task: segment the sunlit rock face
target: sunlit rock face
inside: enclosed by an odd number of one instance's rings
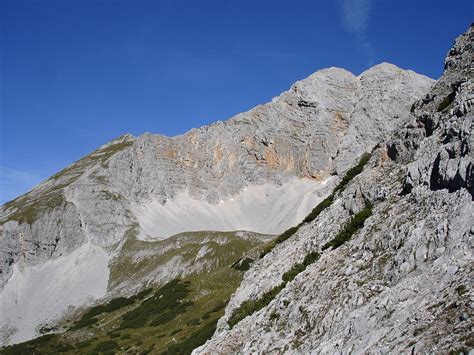
[[[411,118],[410,107],[414,101],[426,95],[434,81],[426,77],[383,62],[358,76],[339,68],[323,69],[296,83],[288,90],[268,103],[214,124],[196,129],[175,137],[147,134],[136,137],[125,135],[105,145],[42,183],[30,192],[0,207],[0,289],[2,300],[9,299],[15,282],[22,282],[15,306],[6,313],[4,301],[0,319],[4,341],[12,340],[25,319],[29,319],[28,338],[47,319],[65,312],[67,308],[104,296],[103,283],[83,297],[65,297],[52,312],[45,308],[39,317],[32,308],[27,318],[22,317],[22,300],[27,299],[35,288],[42,293],[47,284],[32,284],[35,273],[63,265],[69,256],[81,264],[83,258],[93,252],[93,268],[100,270],[101,277],[107,278],[107,264],[119,249],[127,231],[133,228],[141,240],[160,240],[181,232],[207,230],[245,230],[269,234],[277,234],[297,223],[320,201],[328,195],[342,174],[358,160],[361,155],[403,128]],[[68,280],[58,278],[55,286],[58,293],[67,288]],[[77,280],[87,280],[88,267],[78,269]]]
[[[409,113],[399,119],[405,122],[404,127],[395,129],[374,151],[363,172],[352,180],[344,191],[336,196],[332,204],[313,221],[303,226],[289,239],[277,246],[246,273],[243,281],[231,299],[212,339],[196,350],[195,354],[260,353],[344,354],[439,353],[472,353],[472,327],[474,314],[472,306],[473,254],[473,141],[472,137],[474,96],[472,68],[474,30],[473,26],[458,38],[446,57],[444,74],[427,94],[414,103]],[[243,319],[232,328],[228,323],[235,310],[245,301],[253,301],[282,283],[282,275],[297,263],[301,263],[307,254],[316,251],[321,253],[320,259],[298,275],[265,307]],[[371,206],[372,214],[345,244],[336,249],[322,248],[364,207]]]

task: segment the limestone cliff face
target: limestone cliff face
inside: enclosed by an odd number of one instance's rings
[[[451,351],[469,351],[473,348],[472,337],[473,312],[472,307],[473,253],[473,119],[474,91],[472,67],[474,31],[473,27],[458,38],[446,57],[444,74],[427,95],[416,102],[405,119],[405,127],[397,130],[376,149],[365,168],[318,218],[302,226],[291,238],[280,244],[250,269],[231,300],[213,338],[194,352],[198,354],[231,353],[313,353],[333,354],[392,353],[447,353]],[[321,258],[287,284],[269,305],[242,320],[231,329],[227,323],[234,311],[246,300],[254,300],[281,283],[282,275],[296,263],[300,263],[308,252],[321,252]],[[351,218],[368,204],[372,206],[372,214],[361,229],[339,248],[323,250],[322,246],[336,235]]]
[[[322,70],[299,82],[271,102],[236,116],[227,121],[192,130],[183,135],[171,138],[159,135],[145,134],[136,138],[126,135],[102,147],[41,184],[29,193],[2,206],[1,221],[2,244],[7,244],[6,254],[2,256],[2,281],[9,278],[9,266],[22,256],[33,263],[69,252],[89,238],[99,245],[109,247],[120,241],[124,233],[136,220],[133,209],[155,200],[164,205],[182,191],[188,191],[191,197],[214,205],[233,196],[249,186],[270,183],[280,185],[294,177],[321,181],[341,172],[351,166],[361,153],[370,149],[393,130],[401,127],[412,102],[426,93],[433,81],[425,77],[384,63],[371,68],[358,77],[342,69],[333,68]],[[295,221],[290,215],[290,225]]]
[[[81,258],[80,248],[88,248],[84,255],[105,255],[100,268],[101,279],[108,280],[107,268],[101,266],[112,260],[127,231],[138,226],[139,239],[162,239],[181,232],[201,230],[246,230],[270,234],[277,234],[300,221],[332,188],[338,177],[354,164],[363,152],[371,150],[377,143],[387,139],[407,124],[412,103],[426,94],[433,84],[431,79],[383,62],[358,76],[339,68],[324,69],[293,85],[290,89],[271,101],[223,122],[193,130],[176,137],[148,134],[137,137],[125,135],[105,145],[42,183],[30,192],[0,207],[0,292],[14,275],[19,284],[18,293],[28,292],[30,270],[44,270],[46,263],[66,258],[74,252]],[[105,295],[108,286],[106,281],[97,291],[75,301],[74,306]],[[16,305],[15,298],[10,298],[8,306]],[[0,306],[7,307],[6,300]]]

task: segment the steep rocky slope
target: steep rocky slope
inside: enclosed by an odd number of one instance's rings
[[[231,299],[212,339],[195,351],[196,354],[257,353],[322,353],[326,354],[369,353],[430,353],[467,352],[474,347],[472,330],[474,313],[472,308],[473,246],[473,124],[474,87],[472,66],[474,31],[472,27],[458,38],[446,57],[444,74],[427,95],[413,104],[405,126],[374,150],[362,173],[354,177],[344,189],[335,193],[331,203],[313,221],[302,225],[292,237],[278,244],[246,273],[243,281]],[[310,253],[310,262],[297,265]],[[292,279],[287,276],[293,271]]]
[[[434,82],[428,78],[383,62],[358,76],[337,68],[324,69],[297,83],[271,102],[236,116],[227,121],[192,130],[183,135],[170,138],[159,135],[145,134],[139,137],[123,136],[105,145],[47,180],[28,193],[2,206],[0,210],[0,302],[2,339],[25,339],[32,336],[32,332],[17,338],[13,335],[23,327],[22,302],[36,292],[38,304],[46,301],[57,306],[51,314],[45,307],[42,321],[98,299],[132,289],[109,283],[110,268],[124,244],[124,239],[131,228],[136,229],[137,240],[153,242],[184,232],[212,230],[218,231],[243,230],[269,234],[278,234],[301,220],[316,204],[327,196],[341,175],[365,152],[406,124],[412,102],[426,94]],[[28,328],[39,329],[43,323],[31,316]],[[64,266],[74,270],[74,277],[65,279],[61,270]],[[55,292],[45,289],[49,283],[55,284]],[[38,285],[37,279],[50,280]]]

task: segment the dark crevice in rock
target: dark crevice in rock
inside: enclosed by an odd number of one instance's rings
[[[440,168],[439,170],[441,158],[440,154],[438,154],[434,162],[433,161],[433,166],[430,178],[430,189],[434,191],[435,190],[439,190],[444,188],[443,184],[441,182]]]
[[[472,163],[469,163],[466,170],[467,171],[466,176],[466,187],[471,196],[471,199],[474,200],[474,167]]]
[[[301,107],[308,107],[315,108],[317,107],[317,103],[311,102],[301,99],[298,102],[298,106]]]
[[[433,132],[436,128],[437,124],[434,121],[431,116],[427,115],[422,115],[419,117],[419,121],[422,123],[425,130],[425,135],[426,137],[430,137],[433,133]]]
[[[398,151],[395,143],[391,143],[386,145],[387,150],[387,154],[390,159],[394,161],[396,161],[398,155]]]
[[[465,187],[471,195],[474,200],[473,181],[472,166],[471,162],[467,167],[465,177],[461,172],[461,168],[458,164],[457,170],[454,177],[450,178],[444,173],[440,170],[441,158],[440,152],[433,163],[433,167],[431,172],[430,181],[430,189],[433,191],[444,189],[446,189],[451,193],[455,192]]]
[[[400,193],[400,196],[404,196],[410,194],[413,189],[413,187],[412,183],[411,183],[409,178],[407,177],[404,182],[403,185],[402,189]]]

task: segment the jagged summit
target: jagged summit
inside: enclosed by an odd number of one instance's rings
[[[474,314],[472,306],[473,255],[472,240],[474,228],[473,207],[474,164],[472,150],[474,91],[472,68],[474,30],[473,26],[458,38],[446,59],[446,70],[429,92],[413,104],[404,127],[396,130],[376,149],[360,174],[352,177],[344,189],[335,192],[313,220],[303,225],[288,238],[279,243],[247,271],[242,282],[230,301],[213,337],[203,346],[195,350],[194,354],[231,353],[319,353],[323,354],[410,353],[436,353],[465,354],[473,352],[472,329]]]
[[[243,230],[268,234],[277,234],[297,223],[320,201],[326,197],[347,169],[354,165],[361,155],[407,124],[411,103],[425,95],[434,83],[430,78],[383,65],[358,77],[342,69],[331,68],[322,70],[296,83],[274,100],[237,115],[226,121],[195,129],[175,137],[147,134],[134,137],[128,134],[111,141],[53,176],[28,193],[2,206],[0,212],[0,305],[9,309],[8,316],[1,319],[3,342],[17,342],[34,337],[42,324],[61,317],[69,307],[76,307],[119,291],[109,284],[109,268],[132,229],[137,240],[157,242],[182,232]],[[59,290],[65,287],[69,290],[65,297],[59,292],[38,292],[38,304],[44,303],[43,310],[26,322],[22,319],[22,301],[32,292],[32,288]],[[65,279],[57,269],[72,262],[80,264],[88,260],[72,279]],[[84,289],[82,285],[89,282],[96,286],[90,290]],[[175,276],[184,271],[177,261]],[[46,280],[41,286],[35,281],[37,277]]]

